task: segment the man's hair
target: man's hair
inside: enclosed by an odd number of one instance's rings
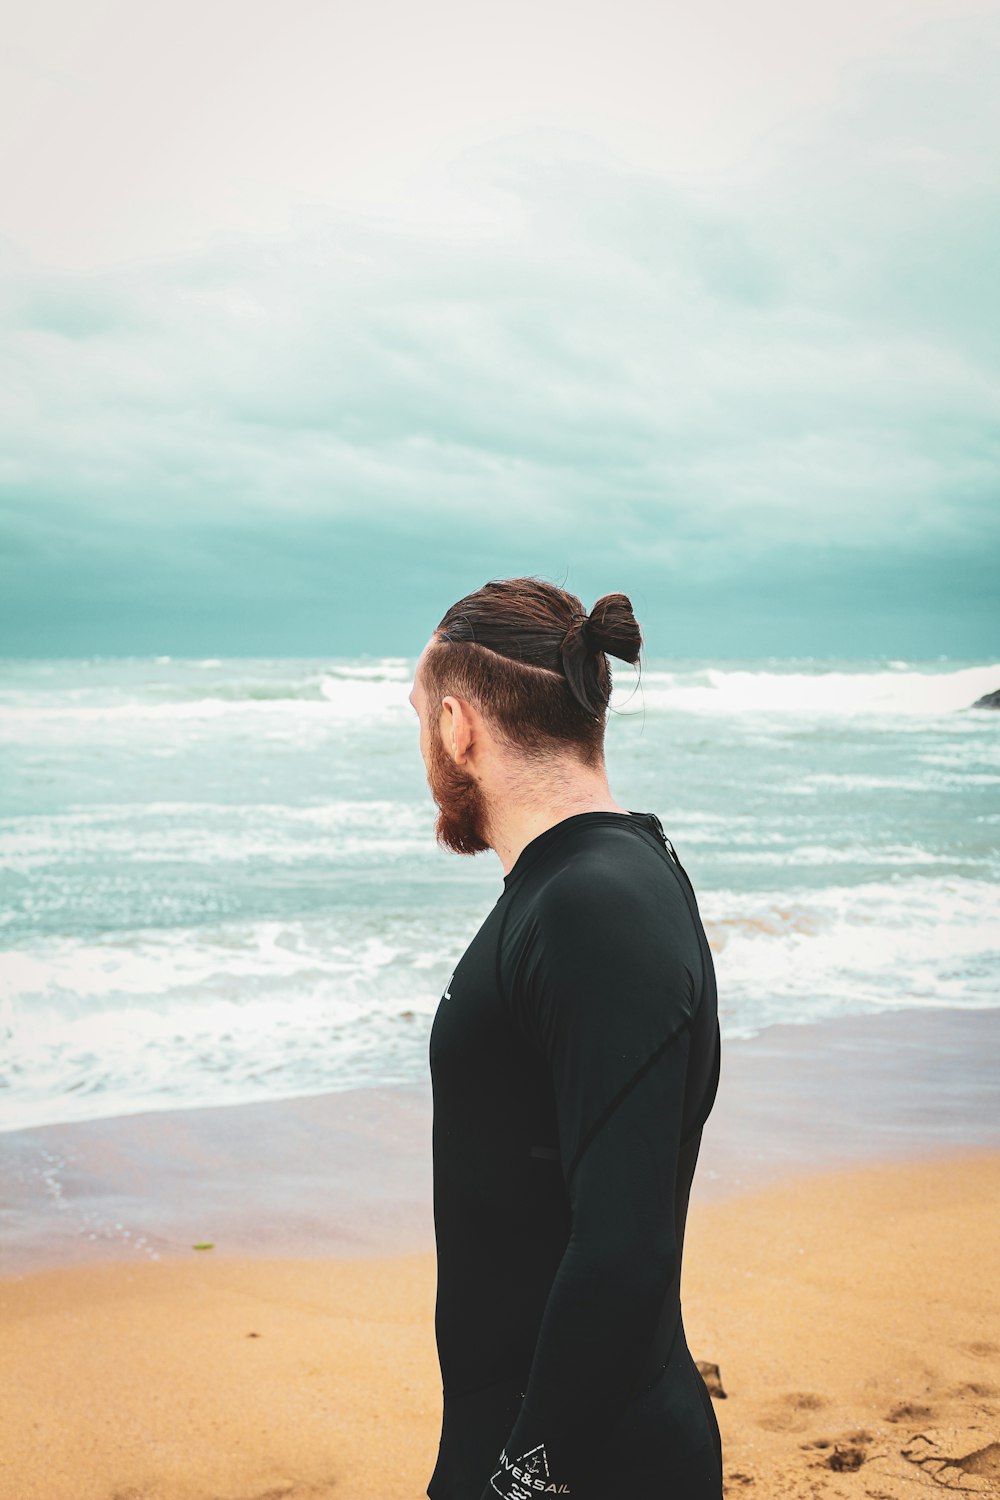
[[[422,681],[429,700],[431,726],[439,721],[443,698],[450,694],[475,704],[500,740],[529,757],[543,758],[569,745],[588,766],[602,760],[606,717],[612,683],[607,653],[633,664],[638,662],[643,642],[629,598],[620,592],[600,598],[588,616],[578,597],[538,577],[492,580],[451,606],[436,628],[422,665]]]

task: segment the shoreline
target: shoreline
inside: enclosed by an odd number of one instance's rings
[[[0,1132],[0,1277],[112,1259],[133,1263],[189,1255],[193,1244],[211,1242],[219,1254],[317,1256],[407,1254],[433,1248],[431,1145],[432,1104],[429,1077],[424,1084],[371,1087],[252,1103],[160,1110]],[[806,1024],[778,1023],[751,1038],[724,1039],[719,1094],[705,1127],[691,1204],[722,1202],[781,1181],[866,1161],[927,1160],[1000,1144],[1000,1077],[995,1065],[1000,1011],[916,1007]]]

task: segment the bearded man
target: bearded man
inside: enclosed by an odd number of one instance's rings
[[[718,1093],[721,1050],[715,972],[693,888],[656,813],[627,810],[611,794],[603,754],[611,683],[608,655],[637,664],[643,639],[626,595],[608,594],[587,615],[577,597],[537,577],[493,580],[451,606],[420,653],[409,700],[420,719],[420,746],[438,813],[436,839],[459,855],[495,850],[504,871],[503,890],[452,973],[436,1011],[430,1037],[437,1286],[435,1332],[443,1389],[443,1420],[436,1464],[425,1493],[433,1500],[525,1500],[548,1494],[578,1500],[720,1500],[723,1448],[711,1398],[688,1348],[681,1312],[680,1279],[687,1206],[703,1128]]]

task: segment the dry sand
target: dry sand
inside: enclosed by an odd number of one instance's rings
[[[10,1275],[0,1282],[0,1498],[8,1500],[422,1500],[436,1455],[441,1391],[433,1338],[434,1252],[388,1256],[272,1258],[192,1251],[158,1260],[119,1260]],[[692,1200],[685,1245],[683,1304],[688,1342],[696,1359],[718,1363],[725,1396],[715,1400],[723,1437],[726,1496],[923,1500],[946,1493],[1000,1495],[1000,1151],[978,1150],[824,1170],[716,1201]]]

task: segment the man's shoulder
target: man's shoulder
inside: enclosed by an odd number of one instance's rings
[[[626,1014],[638,1022],[649,1013],[661,1018],[665,995],[674,996],[685,1009],[691,1004],[701,963],[698,934],[668,853],[628,828],[610,829],[610,836],[570,839],[538,875],[512,934],[510,950],[515,959],[512,990],[545,1005],[568,1002],[573,1016],[588,1014],[589,996],[601,1015],[609,988],[630,998],[621,1004],[621,1025],[626,1025]]]
[[[544,925],[569,921],[606,920],[610,912],[634,912],[638,905],[660,905],[677,895],[677,883],[669,866],[669,855],[641,831],[619,825],[602,824],[576,828],[568,833],[557,854],[540,869],[529,898],[537,920]]]

